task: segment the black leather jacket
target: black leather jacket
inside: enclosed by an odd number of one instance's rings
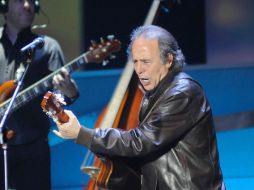
[[[152,92],[147,93],[143,100],[140,112],[140,123],[137,128],[127,131],[123,131],[116,129],[106,129],[108,130],[82,128],[77,139],[77,143],[85,145],[92,151],[101,155],[108,155],[112,157],[135,159],[135,163],[141,167],[141,190],[220,190],[223,182],[222,172],[220,168],[215,129],[210,105],[200,85],[185,73],[169,73]]]

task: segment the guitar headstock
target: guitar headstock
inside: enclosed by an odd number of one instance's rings
[[[44,112],[46,112],[46,114],[54,120],[55,120],[61,123],[65,123],[68,122],[69,118],[67,114],[64,111],[63,107],[66,103],[64,101],[62,97],[49,91],[44,95],[42,102],[41,101],[41,106]]]
[[[107,40],[105,40],[102,38],[101,38],[99,43],[92,41],[92,43],[90,47],[89,46],[89,50],[87,53],[87,61],[89,62],[100,63],[104,61],[107,57],[114,58],[113,52],[114,53],[115,53],[119,51],[121,47],[121,42],[118,40],[113,37],[115,36],[109,36],[108,35]]]

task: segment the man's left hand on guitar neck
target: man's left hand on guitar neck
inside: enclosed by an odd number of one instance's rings
[[[70,78],[70,77],[69,73],[66,68],[62,68],[59,74],[56,74],[53,78],[53,83],[54,87],[60,90],[62,94],[63,94],[72,101],[72,100],[76,99],[79,95],[79,93],[78,88],[74,80]]]

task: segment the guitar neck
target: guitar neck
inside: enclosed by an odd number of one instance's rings
[[[34,84],[25,89],[18,94],[12,106],[11,111],[12,112],[16,111],[18,109],[23,106],[36,97],[46,92],[53,87],[52,82],[53,76],[59,73],[61,73],[60,72],[62,68],[66,68],[69,73],[70,73],[80,68],[87,63],[88,63],[87,58],[87,54],[89,53],[84,53],[69,63],[58,69],[47,76],[43,78]],[[10,99],[9,99],[5,101],[0,105],[0,117],[2,117],[10,101]]]

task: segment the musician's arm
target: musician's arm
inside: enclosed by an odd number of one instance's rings
[[[68,71],[64,68],[62,68],[60,72],[53,77],[53,81],[52,81],[54,86],[55,92],[60,93],[64,96],[65,101],[68,105],[74,102],[79,96],[79,92],[78,87],[75,82],[70,76]],[[48,45],[47,49],[51,53],[49,54],[50,56],[48,62],[48,69],[52,72],[64,66],[65,61],[64,57],[63,52],[58,42],[53,39],[52,39]]]

